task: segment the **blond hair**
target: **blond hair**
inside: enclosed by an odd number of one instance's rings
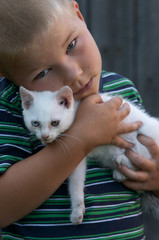
[[[8,65],[12,64],[14,59],[17,54],[27,48],[32,42],[36,36],[41,36],[45,34],[49,29],[49,27],[54,25],[60,16],[65,12],[69,13],[73,13],[73,8],[70,0],[0,0],[0,61],[0,72],[7,73]]]

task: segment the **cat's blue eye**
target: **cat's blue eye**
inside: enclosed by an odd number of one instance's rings
[[[60,121],[58,120],[54,121],[52,121],[51,124],[53,127],[57,127],[59,125]]]
[[[31,121],[32,126],[35,127],[39,127],[40,125],[41,124],[37,121]]]
[[[76,39],[75,39],[68,45],[67,50],[67,52],[71,51],[76,45]]]
[[[46,76],[48,73],[50,69],[46,69],[44,70],[37,75],[36,78],[36,79],[40,79]]]

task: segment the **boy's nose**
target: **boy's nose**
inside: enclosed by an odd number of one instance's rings
[[[64,77],[66,86],[68,84],[70,85],[80,80],[81,80],[82,74],[83,76],[83,71],[81,67],[77,62],[73,61],[68,61],[66,65],[65,66],[65,73],[66,73]]]

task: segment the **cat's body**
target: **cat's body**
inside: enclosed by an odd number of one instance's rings
[[[72,91],[69,87],[65,87],[56,92],[35,92],[29,91],[21,87],[20,92],[22,100],[24,120],[27,127],[33,133],[45,144],[49,143],[56,139],[59,135],[67,130],[71,125],[74,119],[79,103],[74,101]],[[84,201],[84,186],[86,166],[86,159],[87,157],[95,159],[103,164],[101,165],[113,169],[113,177],[118,181],[124,181],[125,177],[118,171],[117,166],[121,164],[125,165],[132,169],[136,170],[135,168],[125,154],[125,150],[112,145],[106,145],[97,147],[91,152],[82,161],[74,171],[69,178],[69,189],[72,207],[71,220],[73,224],[78,224],[82,222],[83,216],[85,210]],[[159,146],[159,121],[155,118],[151,117],[146,113],[129,102],[131,110],[129,115],[122,122],[129,123],[141,120],[143,124],[138,131],[121,135],[121,137],[134,144],[133,151],[146,158],[152,158],[146,147],[137,140],[137,135],[142,134],[153,138]],[[104,102],[108,101],[111,97],[106,93],[100,94]],[[144,204],[153,208],[150,198],[145,197]]]

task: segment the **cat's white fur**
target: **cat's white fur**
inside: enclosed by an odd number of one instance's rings
[[[45,91],[43,92],[28,91],[28,90],[20,86],[20,93],[22,101],[24,120],[27,127],[33,133],[45,144],[49,143],[57,138],[70,127],[74,119],[79,103],[80,102],[74,102],[72,91],[69,87],[66,86],[56,92]],[[138,108],[128,101],[131,109],[130,114],[122,122],[129,123],[141,120],[143,123],[139,130],[131,133],[121,135],[121,137],[134,144],[133,151],[146,158],[151,159],[151,155],[145,146],[140,143],[137,139],[137,134],[143,134],[152,138],[159,144],[159,120],[150,116],[145,111]],[[86,158],[84,158],[69,178],[69,190],[72,207],[72,212],[70,217],[73,224],[78,224],[82,222],[85,209],[84,200],[84,186],[86,166]],[[113,171],[113,178],[121,182],[127,178],[118,171],[117,166],[121,164],[125,165],[132,169],[137,170],[125,154],[125,150],[112,145],[103,145],[95,148],[87,157],[96,159],[103,164],[102,166],[111,168]],[[144,204],[147,208],[151,208],[159,217],[159,211],[156,207],[158,207],[158,201],[149,194],[145,193]],[[101,96],[104,102],[108,101],[113,96],[110,96],[106,93],[102,93]],[[124,103],[126,100],[122,99]]]

